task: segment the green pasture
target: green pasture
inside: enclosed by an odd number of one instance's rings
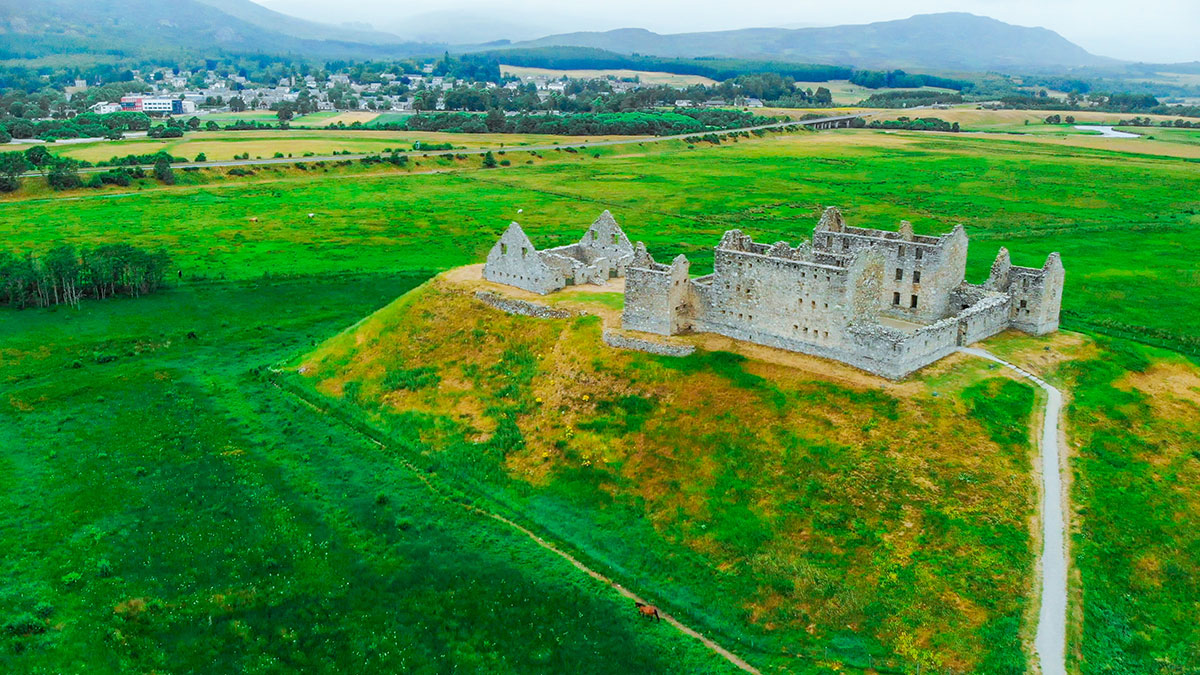
[[[56,201],[0,203],[0,234],[13,248],[47,248],[57,241],[111,241],[129,237],[172,249],[186,274],[240,276],[350,269],[444,268],[479,261],[508,222],[518,219],[540,247],[571,241],[602,209],[611,209],[633,239],[643,239],[661,259],[685,252],[699,274],[711,263],[711,249],[726,229],[740,227],[759,240],[797,242],[808,236],[824,206],[839,205],[853,224],[894,229],[902,219],[911,220],[919,233],[941,233],[962,222],[971,236],[969,278],[983,279],[999,247],[1008,246],[1017,265],[1041,266],[1050,251],[1060,251],[1069,276],[1063,303],[1068,327],[1103,327],[1195,348],[1200,335],[1200,302],[1198,270],[1200,208],[1196,164],[1185,160],[1023,142],[1019,139],[859,132],[777,137],[689,149],[680,144],[609,147],[598,161],[587,153],[543,152],[547,163],[525,166],[526,152],[511,148],[503,157],[514,161],[511,170],[322,180],[266,186],[238,184],[122,196],[85,194],[65,212]]]
[[[1195,128],[1135,127],[1115,127],[1120,130],[1139,134],[1150,139],[1190,145],[1200,145],[1200,129]]]
[[[238,121],[273,122],[278,122],[277,112],[268,110],[252,110],[254,111],[232,112],[220,112],[204,113],[195,115],[204,123],[212,121],[222,124],[236,123]]]
[[[310,275],[299,279],[182,284],[152,298],[88,303],[82,308],[0,314],[0,561],[0,671],[7,673],[298,672],[730,672],[726,662],[665,624],[641,623],[630,603],[507,527],[463,509],[454,493],[440,497],[377,446],[267,383],[257,371],[353,322],[421,281],[420,275]]]
[[[290,129],[286,130],[257,130],[190,133],[181,138],[166,139],[133,138],[124,140],[50,146],[52,152],[59,155],[95,163],[129,155],[145,155],[163,151],[190,161],[203,152],[208,161],[230,160],[248,153],[251,158],[272,158],[278,153],[299,159],[307,155],[327,156],[336,152],[362,154],[383,152],[387,150],[411,150],[415,142],[435,144],[451,143],[456,148],[501,148],[528,145],[546,145],[579,143],[579,137],[514,134],[463,134],[375,130]],[[619,137],[596,137],[595,140]]]
[[[404,122],[410,117],[412,113],[402,113],[386,112],[380,114],[373,120],[365,125],[368,128],[378,127],[387,124],[399,124]]]

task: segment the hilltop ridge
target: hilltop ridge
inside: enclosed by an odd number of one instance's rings
[[[957,70],[1100,66],[1118,64],[1116,60],[1094,55],[1049,29],[1013,25],[991,18],[960,12],[915,15],[905,19],[862,24],[815,28],[760,28],[661,35],[638,27],[602,32],[580,32],[556,35],[513,45],[519,47],[542,46],[574,46],[599,48],[617,52],[672,57],[720,56],[750,58],[766,58],[867,67],[912,67]]]

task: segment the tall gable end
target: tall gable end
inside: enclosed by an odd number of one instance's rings
[[[609,211],[605,210],[592,224],[578,244],[591,249],[596,249],[619,256],[632,255],[634,251],[633,244],[625,234],[615,219]]]

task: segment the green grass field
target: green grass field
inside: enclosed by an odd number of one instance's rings
[[[496,672],[719,671],[725,665],[669,629],[638,625],[627,604],[535,547],[456,508],[438,506],[399,464],[339,421],[305,406],[258,375],[262,368],[311,350],[439,270],[479,260],[508,222],[518,218],[539,247],[570,242],[605,207],[660,259],[686,252],[702,274],[722,231],[736,226],[764,241],[807,238],[823,206],[839,205],[853,224],[891,228],[908,218],[920,233],[942,232],[962,221],[972,236],[968,278],[981,280],[1000,245],[1009,247],[1017,264],[1040,265],[1050,251],[1061,251],[1067,270],[1063,325],[1196,353],[1200,347],[1200,188],[1195,162],[1152,153],[1194,146],[1168,140],[1142,141],[1149,153],[1042,143],[1017,137],[837,131],[710,144],[634,144],[587,154],[507,152],[510,169],[470,171],[479,161],[423,165],[449,173],[265,170],[242,180],[181,172],[182,186],[53,194],[31,189],[0,202],[0,243],[17,251],[121,241],[168,249],[184,279],[160,296],[86,303],[81,310],[0,310],[0,480],[13,488],[3,493],[0,671],[164,672],[216,663],[226,669],[422,670],[434,659],[449,669]],[[629,452],[639,407],[566,404],[590,451],[611,447],[603,476],[569,453],[543,464],[531,423],[558,430],[555,418],[531,416],[516,424],[528,447],[471,461],[472,439],[454,436],[463,424],[504,417],[504,409],[435,410],[371,417],[405,452],[446,462],[432,469],[442,483],[507,507],[618,577],[645,584],[656,600],[715,633],[753,663],[815,673],[826,666],[781,656],[781,649],[833,649],[833,663],[880,655],[983,672],[1020,672],[1030,545],[1024,523],[1032,478],[1013,439],[1025,404],[978,369],[930,373],[921,386],[958,394],[889,403],[860,388],[776,380],[760,366],[698,360],[681,372],[632,356],[611,374],[582,357],[570,371],[588,374],[605,400],[617,373],[643,398],[681,378],[701,378],[730,397],[697,410],[755,409],[773,435],[765,441],[714,417],[712,433],[686,444],[713,456],[689,455],[675,468]],[[1067,332],[1054,341],[996,342],[1078,393],[1071,409],[1080,532],[1074,539],[1084,601],[1074,614],[1073,665],[1079,672],[1185,672],[1200,665],[1194,633],[1196,536],[1196,366],[1110,337],[1096,344]],[[920,424],[955,424],[995,450],[990,463],[952,472],[962,456],[927,448],[881,462],[879,453],[906,427],[877,413],[886,436],[824,414],[831,399],[857,410],[931,410]],[[518,351],[496,353],[501,368],[476,370],[482,403],[530,406],[539,375]],[[772,401],[813,409],[846,431],[820,450],[818,428],[794,430]],[[810,470],[790,474],[758,449],[796,432],[795,459]],[[1012,500],[957,513],[947,495],[983,495]],[[385,371],[356,376],[368,412]],[[649,480],[658,475],[694,488],[678,505],[662,498],[674,488]],[[531,329],[517,336],[532,349],[549,339]],[[507,641],[512,613],[514,625],[541,627]],[[920,544],[904,559],[884,544]],[[907,520],[919,524],[897,540],[888,534]],[[850,495],[879,495],[865,512]],[[349,358],[322,367],[355,373]],[[917,520],[905,517],[903,504],[921,504]],[[989,559],[999,578],[980,582]],[[582,325],[571,344],[595,337]],[[342,413],[344,389],[330,390]],[[811,510],[788,516],[790,502]]]
[[[299,159],[308,154],[325,156],[335,152],[378,153],[388,150],[410,150],[415,142],[438,144],[450,142],[457,148],[495,148],[578,143],[580,138],[559,136],[512,134],[465,134],[372,130],[368,128],[361,130],[336,130],[310,129],[196,132],[177,139],[160,139],[136,138],[124,140],[51,146],[51,151],[59,155],[92,162],[98,162],[133,154],[141,155],[162,152],[191,160],[203,152],[209,161],[229,160],[248,153],[251,158],[270,158],[279,153]],[[595,137],[594,140],[619,137]]]
[[[293,280],[184,285],[145,300],[87,304],[83,309],[5,314],[0,322],[0,476],[6,488],[1,496],[0,670],[4,672],[432,672],[434,667],[471,672],[727,671],[724,662],[664,624],[639,624],[629,604],[514,532],[434,496],[412,473],[392,463],[372,444],[275,389],[253,372],[367,314],[421,280],[420,276],[310,276]]]

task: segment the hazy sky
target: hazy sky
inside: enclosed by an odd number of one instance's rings
[[[540,0],[359,0],[343,4],[319,0],[254,0],[279,11],[333,23],[364,22],[392,32],[402,30],[405,18],[425,13],[464,9],[484,19],[504,18],[495,25],[524,24],[555,31],[580,30],[604,30],[622,27],[642,27],[662,33],[764,26],[802,26],[868,22],[902,18],[918,13],[961,11],[990,16],[1013,24],[1048,27],[1096,54],[1125,59],[1162,62],[1200,60],[1200,0],[924,0],[858,0],[854,2],[799,0]]]

